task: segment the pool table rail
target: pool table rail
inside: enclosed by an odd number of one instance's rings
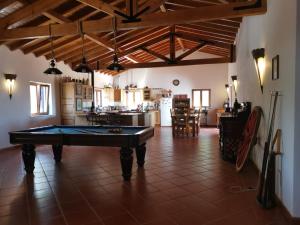
[[[34,144],[43,144],[47,145],[58,144],[64,145],[85,146],[100,146],[123,147],[134,147],[138,145],[143,144],[148,139],[154,136],[154,127],[130,126],[60,126],[54,125],[52,126],[45,126],[36,128],[32,128],[25,130],[9,132],[10,138],[10,143],[15,144],[32,144],[34,141]],[[91,131],[88,134],[87,132],[81,133],[50,133],[46,131],[53,128],[62,129],[74,129],[78,130],[83,129],[108,129],[119,128],[121,127],[125,133],[127,129],[135,129],[140,130],[133,134],[121,133],[99,133]]]

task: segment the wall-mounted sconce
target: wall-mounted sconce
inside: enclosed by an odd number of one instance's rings
[[[238,85],[237,80],[237,76],[235,75],[236,76],[231,76],[232,81],[233,83],[235,95],[236,100],[237,98],[237,83]]]
[[[258,48],[260,49],[255,49],[252,51],[252,55],[254,59],[256,69],[259,81],[260,87],[261,87],[261,91],[263,94],[263,77],[265,69],[265,49],[263,48]]]
[[[225,84],[225,88],[227,93],[228,100],[229,100],[230,90],[229,84]]]
[[[6,80],[6,84],[8,91],[10,99],[12,98],[12,94],[14,89],[14,86],[17,75],[15,74],[4,74],[4,76]]]
[[[225,88],[227,93],[227,100],[224,105],[226,113],[227,112],[231,111],[230,110],[230,88],[229,84],[225,84]]]
[[[235,75],[233,76],[231,76],[231,77],[233,84],[235,95],[235,100],[233,106],[232,112],[235,116],[236,115],[238,114],[238,110],[240,107],[240,105],[237,100],[237,87],[238,83],[237,80],[237,76]]]

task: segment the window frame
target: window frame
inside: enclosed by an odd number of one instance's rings
[[[36,113],[34,113],[30,112],[31,116],[48,115],[50,115],[50,100],[51,84],[42,83],[36,82],[30,82],[29,85],[29,89],[31,85],[36,87],[36,94],[37,108]],[[48,89],[47,94],[47,111],[45,112],[41,112],[41,92],[42,88],[40,87],[46,87]],[[30,97],[30,107],[31,105],[31,95]]]
[[[211,89],[192,89],[192,107],[194,107],[194,92],[196,91],[200,91],[200,101],[201,109],[205,108],[203,107],[207,108],[210,108],[211,106]],[[209,101],[209,106],[202,106],[202,92],[204,91],[208,91],[209,93],[209,98],[208,103]]]
[[[124,99],[125,99],[124,103],[125,103],[124,105],[129,108],[132,109],[134,109],[138,107],[138,105],[143,103],[143,89],[137,88],[131,88],[133,89],[126,90],[124,94],[123,95],[125,94]],[[129,93],[132,93],[132,101],[134,108],[131,108],[129,104]],[[138,104],[137,101],[137,95],[135,94],[139,93],[140,95],[140,100],[141,100]]]
[[[95,102],[95,107],[102,107],[103,101],[102,102],[103,94],[103,93],[101,89],[99,89],[95,88],[94,92]],[[97,94],[98,91],[100,94],[100,96],[99,100],[100,104],[98,105],[96,104],[98,99]]]

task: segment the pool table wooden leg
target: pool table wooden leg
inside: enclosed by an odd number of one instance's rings
[[[145,162],[146,145],[146,144],[146,143],[143,144],[136,147],[136,151],[137,163],[139,167],[143,167]]]
[[[22,147],[22,154],[23,160],[25,167],[26,172],[29,173],[33,173],[35,166],[34,168],[35,154],[36,156],[35,150],[35,146],[32,144],[23,144]]]
[[[62,155],[63,145],[59,144],[53,144],[52,147],[53,152],[55,161],[58,163],[61,161]]]
[[[122,175],[125,181],[126,179],[126,181],[130,180],[132,173],[133,155],[132,157],[133,150],[131,148],[127,147],[121,147],[120,154],[120,158],[122,170]]]

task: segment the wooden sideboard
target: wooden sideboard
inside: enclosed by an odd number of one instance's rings
[[[220,115],[218,127],[219,127],[219,139],[220,149],[222,156],[223,159],[231,162],[235,162],[239,145],[242,138],[243,133],[246,123],[251,111],[251,105],[249,102],[250,106],[243,111],[239,113],[236,116],[231,114],[225,113]]]

